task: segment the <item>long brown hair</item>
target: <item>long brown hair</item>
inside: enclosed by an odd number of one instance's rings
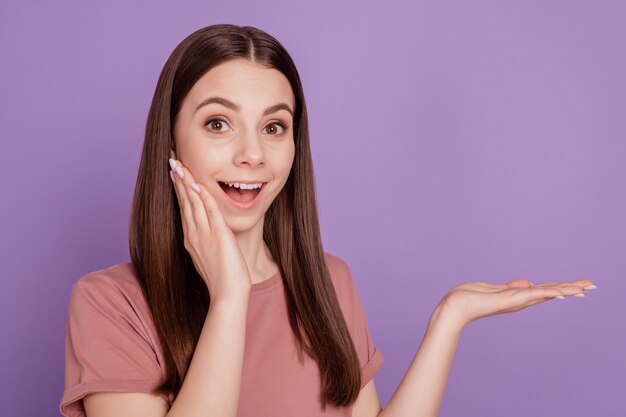
[[[328,402],[336,406],[351,406],[358,396],[361,383],[360,364],[337,298],[325,260],[320,236],[306,107],[302,86],[297,69],[287,51],[274,37],[255,27],[226,24],[216,24],[197,30],[186,38],[175,48],[165,64],[158,80],[146,123],[145,136],[129,222],[129,243],[131,260],[152,314],[163,349],[166,373],[160,384],[152,392],[177,395],[187,372],[209,308],[210,298],[207,286],[196,270],[183,242],[184,238],[178,202],[169,178],[169,148],[174,149],[173,125],[184,98],[197,80],[213,67],[231,59],[242,58],[279,70],[289,81],[295,96],[294,129],[295,157],[287,182],[265,214],[263,238],[279,268],[284,287],[290,325],[300,348],[299,355],[301,362],[303,350],[318,363],[321,379],[321,401],[324,411]]]

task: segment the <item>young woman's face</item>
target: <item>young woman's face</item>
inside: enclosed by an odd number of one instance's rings
[[[295,100],[291,87],[286,77],[276,69],[270,69],[243,59],[235,59],[221,64],[211,69],[197,81],[183,101],[174,129],[176,152],[175,156],[191,173],[195,180],[206,186],[216,200],[232,232],[246,231],[256,225],[286,183],[294,158],[293,115]],[[264,183],[254,205],[244,209],[233,203],[219,182],[233,183],[238,181]],[[214,102],[206,103],[207,99],[215,97],[226,100],[234,104]],[[240,193],[232,188],[229,193]],[[240,194],[231,194],[239,199]]]

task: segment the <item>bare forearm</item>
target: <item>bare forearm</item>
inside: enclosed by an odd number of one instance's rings
[[[188,370],[180,391],[166,417],[198,417],[217,416],[232,417],[236,416],[239,399],[244,353],[246,320],[248,301],[248,295],[242,296],[236,299],[224,300],[216,300],[211,303],[206,319]]]
[[[439,307],[433,312],[422,342],[407,372],[390,400],[381,412],[378,417],[437,417],[440,408],[454,355],[462,329],[456,322],[443,313]]]

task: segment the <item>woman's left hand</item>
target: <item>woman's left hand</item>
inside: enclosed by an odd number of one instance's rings
[[[585,288],[593,284],[590,280],[585,279],[569,282],[556,282],[534,285],[526,279],[518,279],[502,284],[492,284],[482,281],[469,282],[461,284],[448,292],[438,307],[443,308],[447,313],[452,315],[462,328],[473,321],[483,317],[519,311],[533,305],[553,299],[558,296],[571,296],[585,293]]]

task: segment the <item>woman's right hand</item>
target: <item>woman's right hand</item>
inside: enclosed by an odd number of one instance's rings
[[[233,296],[247,295],[252,285],[248,268],[240,248],[231,229],[227,225],[215,199],[204,185],[196,183],[189,170],[183,166],[181,162],[176,159],[176,155],[171,151],[170,165],[172,169],[170,173],[179,203],[184,234],[184,246],[191,256],[196,269],[206,283],[212,301]],[[200,189],[199,193],[193,189],[196,185]]]

